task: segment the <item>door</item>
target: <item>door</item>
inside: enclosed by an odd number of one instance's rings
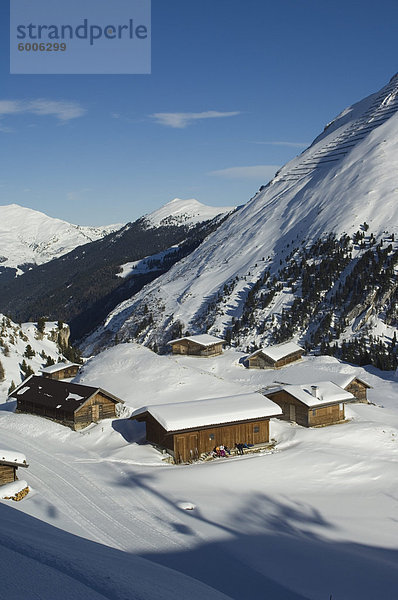
[[[291,404],[289,406],[289,418],[291,421],[295,421],[296,419],[296,409],[295,405]]]
[[[93,422],[97,422],[99,419],[99,405],[92,405],[91,408],[91,419]]]
[[[191,460],[196,460],[199,458],[198,441],[198,435],[196,434],[191,434],[190,433],[188,442],[189,458]]]
[[[252,437],[253,437],[252,443],[254,444],[258,444],[260,439],[260,425],[258,424],[254,424],[253,427]]]
[[[175,460],[177,463],[186,461],[187,459],[187,438],[184,436],[176,436],[176,443]]]

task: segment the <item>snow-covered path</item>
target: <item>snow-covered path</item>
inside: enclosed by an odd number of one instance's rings
[[[60,453],[58,448],[47,439],[47,451],[36,442],[24,438],[23,445],[29,457],[29,480],[32,486],[48,504],[47,509],[51,514],[51,506],[58,517],[67,522],[70,531],[89,539],[126,551],[151,552],[174,546],[178,550],[185,545],[184,537],[178,535],[178,527],[174,528],[175,537],[171,536],[173,529],[170,525],[170,509],[166,512],[159,498],[155,503],[154,496],[140,484],[138,475],[135,482],[131,475],[127,475],[120,464],[102,459],[92,451],[87,452],[74,438],[74,456]],[[13,448],[21,445],[21,434],[11,429],[12,425],[23,418],[29,418],[6,413],[7,431],[2,430],[1,437],[3,445]],[[5,415],[0,415],[0,428],[3,420]],[[121,489],[121,493],[115,492],[115,487]],[[33,417],[40,424],[41,420]]]

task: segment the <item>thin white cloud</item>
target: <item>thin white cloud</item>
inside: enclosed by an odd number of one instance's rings
[[[304,148],[309,146],[309,142],[300,142],[280,141],[256,141],[252,143],[264,145],[282,146],[296,148]]]
[[[207,174],[211,175],[218,176],[230,179],[234,178],[247,179],[253,179],[270,180],[281,167],[278,165],[257,165],[253,166],[249,166],[233,167],[212,171]]]
[[[240,114],[240,111],[223,112],[215,111],[204,111],[206,112],[194,113],[155,113],[149,116],[152,118],[159,124],[174,128],[184,128],[198,120],[213,118],[220,118],[236,116]]]
[[[65,122],[83,116],[87,110],[77,103],[68,101],[57,101],[45,99],[36,99],[34,100],[0,100],[0,118],[18,114],[32,114],[42,116],[52,116],[62,122]]]

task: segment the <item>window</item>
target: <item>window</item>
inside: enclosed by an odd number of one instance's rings
[[[214,440],[215,437],[214,434],[210,434],[209,436],[209,440]]]
[[[312,411],[312,415],[315,416],[316,416],[316,411],[317,413],[316,409],[313,409]]]
[[[253,433],[259,433],[260,429],[258,425],[255,425],[253,428]]]

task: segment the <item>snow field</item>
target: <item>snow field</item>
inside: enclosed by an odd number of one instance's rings
[[[28,497],[11,507],[16,551],[20,553],[24,536],[19,520],[27,519],[33,531],[27,563],[34,558],[36,566],[44,571],[49,568],[45,550],[53,535],[61,538],[54,555],[57,577],[65,576],[60,564],[69,569],[78,598],[81,593],[81,566],[76,566],[76,555],[89,566],[90,579],[84,581],[94,595],[108,571],[102,572],[93,557],[110,552],[112,565],[132,565],[129,575],[117,566],[108,583],[106,598],[122,598],[120,590],[145,588],[144,598],[161,597],[162,577],[158,578],[156,563],[172,569],[176,589],[182,596],[192,583],[210,585],[205,597],[218,597],[215,588],[229,597],[282,600],[314,600],[331,595],[346,600],[394,599],[398,578],[395,566],[397,553],[396,490],[398,422],[397,381],[393,374],[357,368],[328,357],[310,358],[276,371],[249,371],[239,363],[243,355],[231,350],[216,358],[158,356],[137,344],[124,344],[103,352],[86,363],[79,382],[101,386],[126,400],[127,412],[150,402],[166,403],[254,391],[277,380],[300,379],[307,381],[332,378],[333,373],[355,373],[374,387],[369,392],[370,405],[346,404],[348,423],[316,429],[307,429],[272,418],[269,434],[278,441],[273,452],[176,467],[162,463],[162,455],[150,445],[143,445],[144,426],[122,418],[93,425],[79,433],[32,415],[14,414],[7,403],[0,412],[0,446],[25,452],[30,467],[22,472],[32,490]],[[70,539],[78,554],[63,561]],[[152,561],[143,568],[137,565],[138,555]],[[88,557],[79,553],[88,546],[97,549]],[[138,580],[132,575],[136,567],[142,575]],[[6,525],[0,520],[0,531],[4,535]],[[196,506],[193,510],[184,510],[186,503]]]

